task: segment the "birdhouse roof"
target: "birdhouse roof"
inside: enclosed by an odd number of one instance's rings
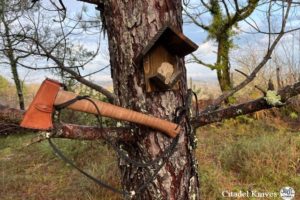
[[[141,52],[138,55],[135,60],[136,63],[139,63],[146,54],[157,44],[161,44],[171,53],[176,55],[180,57],[183,57],[191,53],[197,49],[199,47],[195,43],[188,38],[182,33],[167,25],[160,29],[157,33]]]

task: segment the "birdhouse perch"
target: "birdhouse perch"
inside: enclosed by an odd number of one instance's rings
[[[182,74],[182,70],[177,65],[178,61],[177,59],[181,58],[194,51],[199,47],[180,32],[177,31],[169,26],[165,26],[158,31],[158,32],[145,48],[140,53],[135,60],[135,64],[136,63],[142,64],[144,71],[145,80],[146,86],[146,91],[149,92],[157,91],[174,90],[178,89],[178,83]]]

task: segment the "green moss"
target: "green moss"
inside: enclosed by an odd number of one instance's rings
[[[298,119],[298,113],[294,112],[291,112],[289,116],[290,116],[290,118],[294,120]]]

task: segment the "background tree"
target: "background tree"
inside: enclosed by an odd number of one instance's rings
[[[209,0],[210,1],[201,0],[198,6],[201,8],[197,8],[195,5],[189,6],[185,11],[186,16],[190,19],[192,23],[208,32],[208,38],[215,40],[218,46],[217,49],[217,59],[215,64],[208,64],[199,59],[197,56],[193,55],[193,60],[198,63],[205,66],[217,71],[217,75],[221,91],[227,91],[232,89],[231,77],[230,72],[230,57],[229,59],[230,51],[234,46],[232,37],[236,35],[236,31],[234,29],[238,27],[238,23],[249,17],[254,11],[258,5],[259,0],[251,0],[246,2]],[[205,23],[202,23],[204,16],[205,13],[209,13],[210,19],[205,21]]]
[[[201,59],[201,55],[193,54],[189,60],[216,71],[221,91],[224,92],[234,90],[234,86],[232,82],[232,73],[231,68],[234,61],[234,57],[232,58],[231,54],[235,47],[238,49],[235,39],[242,33],[248,33],[250,38],[256,34],[260,33],[262,37],[266,36],[269,37],[269,48],[271,44],[270,41],[273,36],[280,33],[283,27],[284,26],[278,27],[278,24],[282,24],[284,19],[280,17],[281,13],[282,2],[252,0],[246,1],[238,1],[234,0],[230,1],[204,0],[199,1],[190,1],[185,5],[184,13],[186,17],[186,21],[198,27],[206,32],[208,40],[212,40],[217,44],[216,57],[216,63],[211,64]],[[290,26],[285,32],[290,32],[298,29]],[[250,31],[244,30],[246,26],[250,27]],[[294,6],[293,10],[298,10],[297,6]]]
[[[24,97],[20,78],[18,72],[18,68],[24,68],[28,70],[43,70],[59,76],[62,81],[66,83],[70,83],[69,79],[76,79],[80,82],[88,85],[95,90],[99,90],[104,93],[110,94],[110,93],[87,80],[88,77],[108,67],[107,65],[102,69],[82,75],[86,65],[93,61],[98,54],[100,46],[100,38],[94,50],[88,48],[77,40],[77,35],[92,34],[96,34],[100,37],[100,25],[99,16],[88,16],[86,8],[82,7],[80,11],[70,18],[66,18],[64,10],[57,9],[60,5],[53,2],[44,2],[44,4],[37,2],[33,6],[31,2],[15,0],[17,1],[5,1],[2,19],[2,29],[1,36],[2,40],[0,53],[5,59],[1,62],[3,66],[10,66],[12,72],[20,102],[20,108],[24,110]],[[47,8],[53,6],[52,10]]]
[[[3,59],[0,64],[10,66],[11,71],[12,75],[15,85],[18,98],[19,104],[20,109],[25,110],[25,105],[24,94],[22,82],[19,75],[17,67],[19,60],[23,59],[29,56],[31,54],[23,54],[21,55],[16,53],[13,49],[14,47],[19,41],[12,37],[12,30],[16,32],[15,25],[20,18],[23,14],[26,9],[28,9],[29,2],[25,1],[1,1],[1,10],[0,33],[1,41],[0,45],[3,50],[5,46],[5,50],[1,51],[1,58]]]

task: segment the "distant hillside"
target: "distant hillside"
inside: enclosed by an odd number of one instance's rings
[[[192,82],[191,84],[191,80],[189,80],[188,85],[189,88],[192,88],[192,89],[197,95],[199,99],[208,99],[215,98],[221,94],[221,92],[218,84],[219,83],[214,80],[201,81],[199,80],[192,80]],[[192,84],[192,87],[191,86]]]

